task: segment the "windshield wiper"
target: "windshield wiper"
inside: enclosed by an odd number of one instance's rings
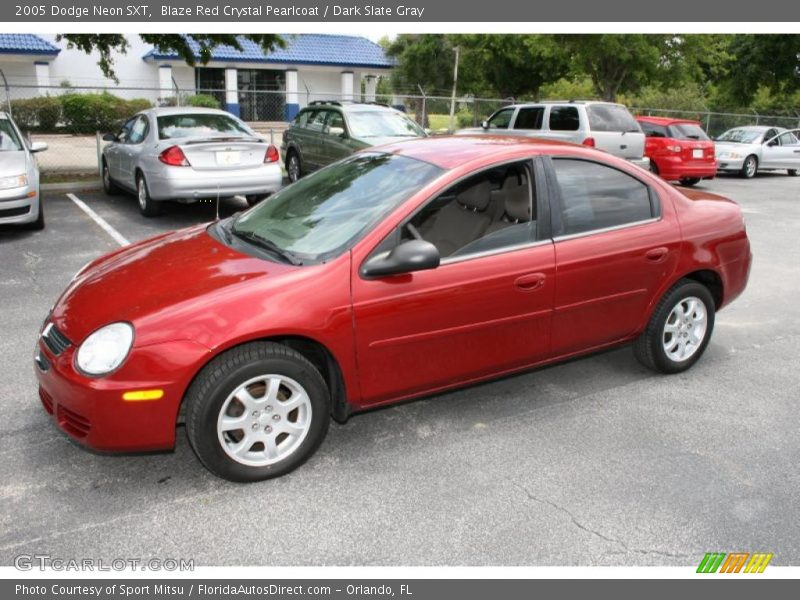
[[[244,240],[272,253],[280,258],[285,262],[300,267],[303,263],[295,254],[282,248],[270,240],[250,231],[241,231],[231,227],[231,233],[238,238]]]

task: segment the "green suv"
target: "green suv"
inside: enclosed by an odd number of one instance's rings
[[[299,112],[283,135],[282,151],[289,179],[293,182],[305,174],[330,164],[366,147],[426,136],[425,131],[404,113],[384,105],[373,103],[342,103],[334,101],[313,101]]]

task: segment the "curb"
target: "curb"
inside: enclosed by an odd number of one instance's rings
[[[102,188],[102,183],[100,179],[95,180],[91,180],[75,182],[70,182],[48,183],[40,184],[40,188],[41,192],[60,193],[74,192],[88,190],[94,191]]]

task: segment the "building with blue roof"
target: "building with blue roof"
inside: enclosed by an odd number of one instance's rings
[[[275,121],[292,119],[303,106],[312,101],[325,99],[374,101],[378,77],[389,75],[394,63],[378,44],[360,36],[317,34],[284,34],[285,47],[266,52],[260,45],[244,38],[240,39],[241,49],[223,45],[215,48],[208,64],[189,67],[179,55],[146,44],[136,35],[128,36],[130,47],[126,53],[112,56],[118,83],[105,78],[97,65],[98,56],[67,48],[66,42],[55,40],[55,35],[0,34],[0,68],[11,86],[16,88],[13,98],[58,93],[66,83],[76,88],[106,88],[123,97],[145,97],[156,103],[165,103],[177,94],[206,93],[217,97],[226,109],[248,121]],[[187,35],[199,58],[199,46]]]

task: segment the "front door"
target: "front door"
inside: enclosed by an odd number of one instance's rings
[[[792,130],[790,131],[782,132],[766,142],[762,148],[762,165],[764,168],[796,170],[800,169],[800,142],[797,136],[800,130]]]
[[[357,354],[362,396],[365,404],[375,404],[429,392],[527,366],[548,357],[555,269],[553,243],[537,226],[538,205],[531,200],[538,183],[532,180],[530,163],[500,166],[459,182],[431,200],[372,253],[380,253],[411,237],[423,238],[438,247],[443,261],[436,269],[377,279],[362,278],[358,264],[353,264],[353,302]]]

